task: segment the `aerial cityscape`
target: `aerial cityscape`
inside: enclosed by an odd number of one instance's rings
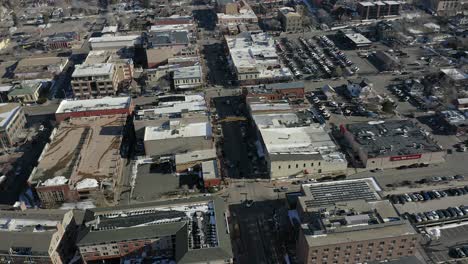
[[[49,0],[1,0],[0,11],[0,264],[379,264],[468,264],[468,0]]]

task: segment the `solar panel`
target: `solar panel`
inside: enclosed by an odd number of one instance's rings
[[[362,199],[370,201],[377,200],[376,196],[367,183],[363,181],[359,181],[355,182],[339,183],[334,184],[318,185],[313,185],[309,187],[311,193],[313,198],[312,200],[305,201],[306,206],[311,207],[317,207],[335,204],[335,203],[339,202]]]

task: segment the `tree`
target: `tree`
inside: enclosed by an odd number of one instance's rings
[[[394,103],[389,100],[387,100],[383,102],[382,107],[382,111],[386,112],[387,113],[393,113],[395,109],[395,107]]]
[[[341,67],[336,67],[333,72],[333,75],[336,77],[338,77],[342,76],[343,73]]]

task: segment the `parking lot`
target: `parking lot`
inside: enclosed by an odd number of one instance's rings
[[[433,241],[428,244],[423,246],[428,256],[436,263],[457,263],[464,264],[468,263],[468,259],[456,259],[449,255],[449,249],[461,245],[468,245],[468,225],[452,225],[454,226],[449,226],[440,229],[441,233],[440,238],[437,240]]]

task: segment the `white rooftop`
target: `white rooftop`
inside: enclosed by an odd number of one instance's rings
[[[0,112],[0,127],[6,127],[14,116],[21,108],[19,105],[15,107],[13,106],[17,104],[13,104],[8,107],[9,103],[1,103],[0,106],[0,110],[5,109],[5,111]]]
[[[468,79],[468,74],[467,74],[463,72],[459,69],[451,68],[445,68],[447,69],[442,69],[440,70],[450,78],[454,80],[461,80]]]
[[[157,32],[176,31],[190,31],[193,27],[195,25],[191,24],[174,24],[172,25],[155,25],[151,26],[150,31],[151,32]]]
[[[202,77],[202,73],[201,66],[197,65],[193,66],[183,67],[181,67],[174,70],[174,79],[185,79],[200,78]]]
[[[145,132],[144,141],[156,140],[160,140],[180,138],[201,137],[211,137],[212,133],[211,129],[211,125],[207,122],[200,123],[193,123],[185,125],[175,129],[165,129],[161,127],[146,127]]]
[[[365,6],[373,6],[375,5],[371,2],[359,2],[360,5]]]
[[[225,36],[226,40],[233,63],[238,72],[256,72],[259,74],[259,78],[267,78],[279,76],[292,76],[291,71],[287,68],[277,67],[281,66],[276,51],[273,38],[266,33],[251,34],[250,32],[244,32],[235,36]]]
[[[118,26],[116,25],[114,26],[108,26],[104,27],[101,33],[105,34],[106,33],[116,33],[118,30]]]
[[[140,116],[151,115],[155,116],[159,115],[179,113],[183,111],[192,112],[198,112],[207,110],[206,103],[203,95],[197,94],[191,95],[185,95],[185,101],[180,101],[160,102],[158,107],[151,109],[139,110],[136,114]],[[164,96],[160,98],[164,98]]]
[[[259,129],[267,150],[270,154],[274,153],[297,154],[307,154],[320,153],[318,151],[335,150],[336,146],[324,128],[320,126],[310,125],[312,126],[300,127],[263,128],[259,128]]]
[[[78,112],[96,110],[121,109],[130,107],[131,99],[130,97],[114,97],[116,98],[108,97],[98,99],[76,100],[62,100],[56,112],[56,114],[72,112]]]
[[[76,65],[72,77],[77,77],[98,76],[102,76],[104,75],[109,76],[113,73],[114,69],[114,64],[110,63],[98,63],[96,64],[84,64]]]
[[[252,112],[261,111],[273,111],[286,110],[290,110],[292,109],[290,105],[287,103],[251,103],[250,106],[250,108]]]
[[[138,35],[134,35],[116,36],[111,36],[107,35],[109,36],[94,37],[90,38],[89,41],[90,43],[109,42],[130,41],[136,41],[141,37]]]
[[[181,164],[188,163],[196,161],[214,159],[216,158],[216,150],[217,149],[214,148],[210,149],[198,150],[184,153],[176,154],[175,157],[175,163],[177,164]]]
[[[257,127],[266,127],[264,128],[273,127],[282,127],[285,125],[283,124],[297,123],[299,120],[298,116],[294,113],[282,113],[278,114],[256,114],[252,116]]]
[[[56,177],[48,179],[41,184],[44,186],[52,186],[63,185],[67,183],[68,181],[69,180],[65,177],[63,176],[56,176]]]
[[[344,35],[356,44],[371,44],[372,42],[364,36],[362,34],[358,33],[353,33],[349,34],[346,34]]]

